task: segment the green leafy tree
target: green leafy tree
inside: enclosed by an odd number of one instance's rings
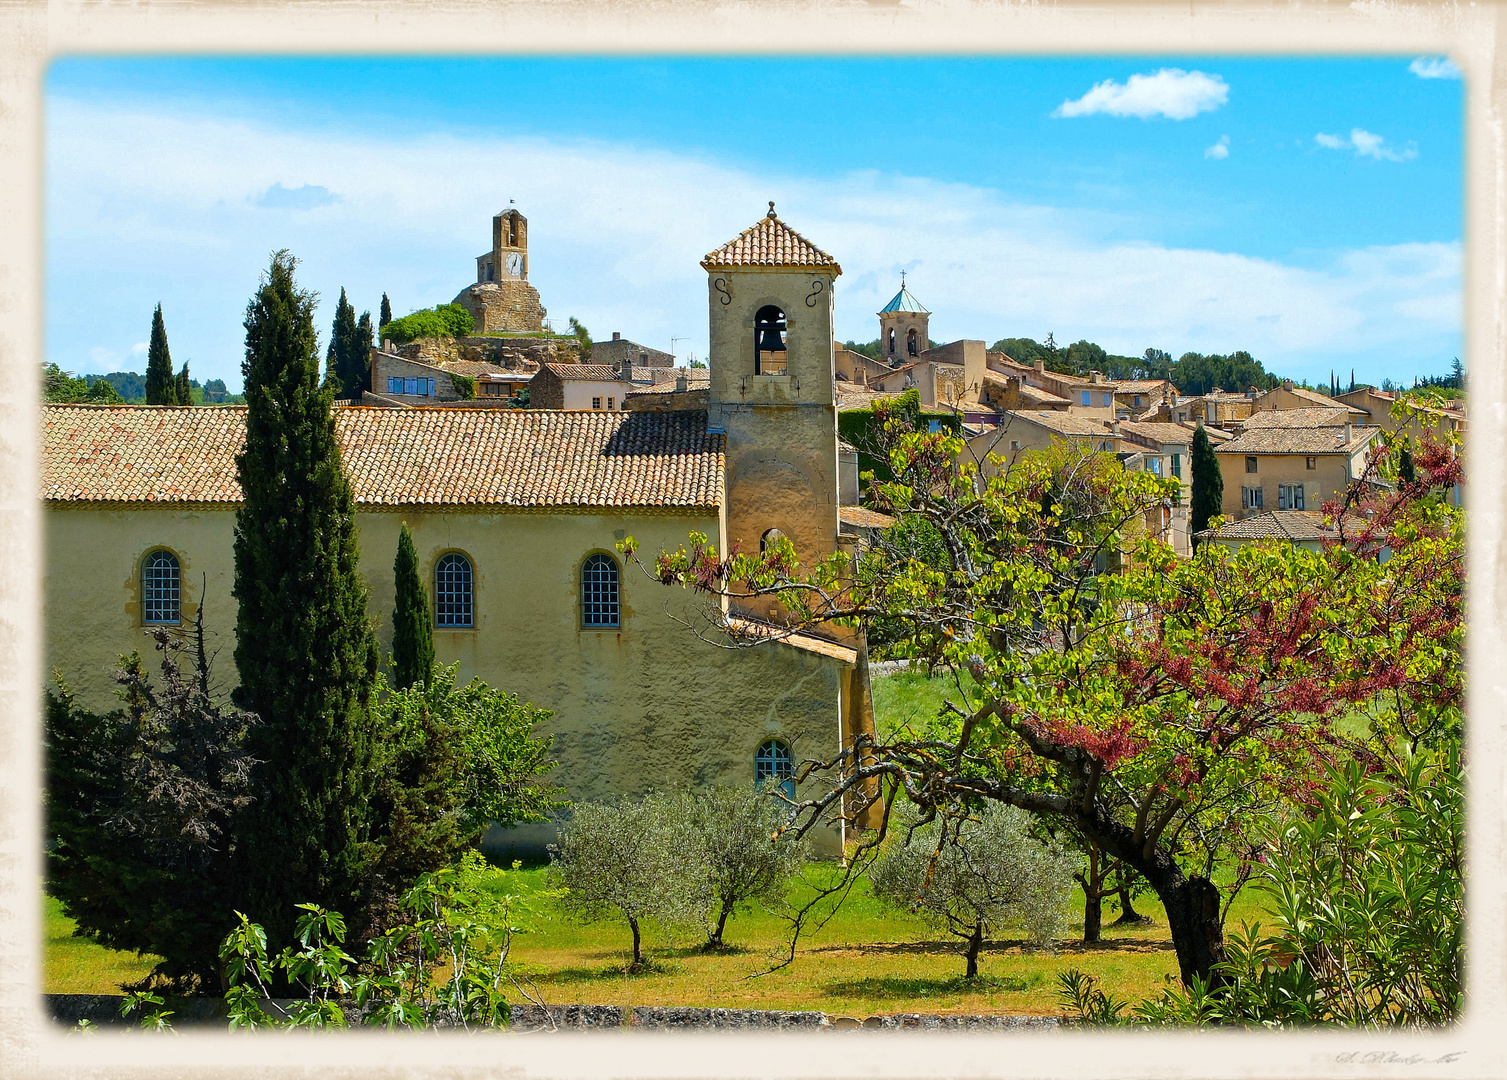
[[[392,320],[392,315],[391,306],[387,295],[384,291],[381,301],[378,326],[379,330],[387,326]]]
[[[1205,430],[1200,424],[1194,432],[1191,449],[1191,483],[1190,532],[1194,534],[1207,528],[1211,517],[1222,514],[1223,496],[1223,479],[1217,455]]]
[[[146,378],[146,405],[172,405],[179,404],[177,389],[160,302],[154,312],[149,342]]]
[[[414,312],[409,315],[391,320],[383,329],[383,338],[402,344],[421,338],[448,336],[457,337],[471,334],[474,328],[474,318],[464,307],[454,303]]]
[[[1336,506],[1337,541],[1319,552],[1281,543],[1209,548],[1186,560],[1143,530],[1146,516],[1175,485],[1092,453],[1070,462],[1032,454],[988,477],[960,458],[963,440],[892,418],[885,426],[896,480],[878,485],[875,504],[891,513],[923,516],[941,533],[949,559],[944,573],[887,549],[881,533],[853,571],[840,554],[798,574],[788,546],[721,559],[703,536],[657,557],[651,575],[668,584],[693,584],[721,599],[776,596],[795,628],[887,616],[908,621],[913,658],[972,678],[929,727],[856,743],[806,769],[829,789],[792,809],[792,827],[809,830],[833,813],[885,815],[898,798],[938,815],[988,800],[1019,807],[1082,837],[1147,881],[1163,904],[1183,981],[1221,980],[1227,899],[1212,874],[1253,854],[1250,827],[1264,812],[1313,795],[1322,764],[1336,760],[1355,738],[1344,724],[1354,711],[1383,702],[1409,731],[1450,724],[1462,697],[1463,549],[1459,512],[1440,495],[1461,482],[1457,448],[1435,442],[1414,457],[1421,481],[1397,495],[1378,496],[1375,460]],[[807,914],[872,861],[876,840],[861,842],[841,880],[802,910]]]
[[[110,382],[99,376],[75,377],[63,371],[54,363],[48,362],[43,367],[43,401],[54,403],[124,404],[125,400]]]
[[[1039,948],[1049,947],[1063,928],[1075,859],[1061,848],[1031,836],[1031,815],[1013,807],[993,805],[951,821],[945,818],[924,828],[909,821],[869,873],[875,896],[888,904],[912,911],[965,941],[966,978],[976,978],[982,942],[1010,926],[1024,931]]]
[[[579,353],[581,362],[587,362],[590,358],[593,343],[589,331],[572,315],[569,319],[569,333],[576,338],[579,343],[580,349]]]
[[[435,658],[429,604],[424,586],[419,574],[418,560],[410,531],[405,522],[401,528],[394,566],[395,602],[393,613],[392,665],[394,669],[393,681],[395,688],[402,690],[420,683],[428,683],[432,674]]]
[[[240,900],[234,866],[241,818],[258,794],[254,760],[245,747],[258,718],[227,705],[211,692],[211,673],[200,622],[188,671],[182,669],[184,641],[159,628],[151,634],[161,658],[159,680],[153,685],[136,654],[123,658],[117,677],[125,708],[100,716],[79,707],[65,685],[47,696],[45,714],[46,784],[44,798],[48,824],[47,887],[77,924],[75,933],[110,948],[134,950],[163,957],[147,980],[185,990],[218,987],[217,942],[232,925],[231,906]]]
[[[351,903],[357,889],[372,781],[372,692],[380,655],[368,619],[356,537],[354,500],[343,470],[331,412],[332,390],[320,385],[313,295],[296,287],[292,255],[279,251],[247,309],[244,377],[247,435],[236,465],[243,498],[234,526],[237,704],[265,719],[252,738],[252,752],[265,762],[268,796],[252,808],[242,846],[248,907],[278,943],[291,939],[294,902]]]

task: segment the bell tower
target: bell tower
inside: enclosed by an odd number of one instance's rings
[[[492,231],[492,251],[477,257],[477,284],[500,281],[527,281],[528,263],[527,219],[513,207],[494,215]]]
[[[708,424],[726,435],[725,551],[735,543],[751,554],[781,535],[792,541],[803,571],[838,549],[837,447],[832,338],[833,284],[842,271],[837,262],[776,217],[772,201],[766,217],[708,255],[700,263],[708,274],[710,338]],[[745,614],[778,622],[781,616],[773,598],[743,605]]]
[[[900,291],[878,314],[880,322],[880,358],[895,367],[913,362],[922,352],[929,350],[929,313],[906,288],[903,271]]]

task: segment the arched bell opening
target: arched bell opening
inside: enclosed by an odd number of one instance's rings
[[[787,368],[786,334],[787,324],[785,313],[775,305],[766,305],[757,312],[755,319],[755,373],[762,375],[784,375]]]
[[[888,333],[888,354],[894,354],[896,350],[896,335],[895,331],[892,327]]]
[[[914,357],[918,355],[918,337],[916,329],[912,328],[907,335],[907,354]]]

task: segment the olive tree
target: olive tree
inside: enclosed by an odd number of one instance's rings
[[[633,937],[632,971],[647,966],[642,949],[642,923],[651,917],[663,925],[676,926],[694,923],[707,891],[699,846],[688,816],[677,808],[677,799],[653,792],[638,801],[577,804],[571,822],[561,829],[558,844],[551,846],[553,879],[566,890],[560,904],[567,911],[591,922],[618,914],[627,921]]]
[[[1055,845],[1030,835],[1031,814],[1013,807],[994,803],[973,816],[955,820],[938,817],[934,823],[902,830],[869,873],[874,893],[883,902],[908,909],[965,941],[966,978],[978,975],[978,957],[984,940],[1011,926],[1021,931],[1039,947],[1048,947],[1064,926],[1065,911],[1077,858]]]
[[[703,891],[700,914],[707,936],[707,949],[722,948],[725,925],[734,912],[756,901],[777,905],[783,898],[785,882],[810,858],[810,844],[792,833],[780,833],[785,804],[767,790],[750,786],[717,786],[692,795],[681,796],[679,803],[695,838],[695,850]]]

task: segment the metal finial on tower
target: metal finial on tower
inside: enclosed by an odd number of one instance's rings
[[[775,204],[773,200],[768,202],[769,210],[767,216],[771,218],[775,216]]]
[[[905,283],[906,271],[902,269],[902,290],[904,289]]]

